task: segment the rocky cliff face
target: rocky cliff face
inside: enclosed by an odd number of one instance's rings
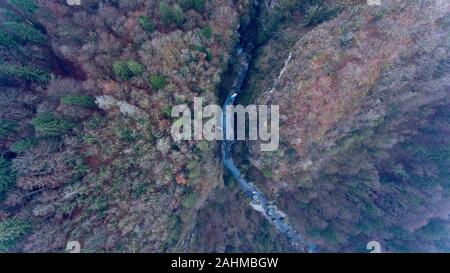
[[[349,1],[340,3],[324,2],[318,4],[328,10],[336,10],[335,15],[316,25],[309,24],[308,9],[289,11],[290,16],[279,28],[278,34],[268,39],[261,47],[253,69],[259,70],[249,78],[248,88],[259,104],[276,104],[281,106],[280,149],[273,153],[260,152],[258,143],[248,143],[251,161],[249,175],[277,199],[296,226],[324,251],[363,251],[367,242],[378,239],[386,251],[443,251],[449,248],[446,232],[448,228],[450,176],[447,167],[450,161],[448,147],[450,88],[449,50],[450,46],[450,4],[446,1],[383,1],[382,6],[368,6],[365,2]],[[275,81],[290,51],[291,57],[280,80]],[[267,11],[268,16],[276,16],[287,8],[280,7]],[[283,56],[272,55],[274,48],[280,48]],[[257,74],[269,75],[264,79]]]

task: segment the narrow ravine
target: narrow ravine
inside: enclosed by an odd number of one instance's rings
[[[231,154],[233,145],[236,141],[229,141],[225,140],[222,143],[222,157],[224,166],[238,183],[245,196],[249,199],[251,206],[256,210],[264,215],[268,219],[278,232],[285,235],[296,249],[301,252],[313,252],[314,246],[307,244],[303,238],[288,221],[287,216],[274,205],[272,201],[268,200],[264,194],[252,183],[246,180],[246,179],[234,162]],[[223,122],[227,119],[226,113],[225,109],[227,105],[234,105],[239,95],[243,92],[242,88],[249,71],[250,63],[253,57],[253,51],[254,47],[252,42],[245,35],[253,30],[244,28],[240,30],[240,40],[238,44],[235,48],[235,54],[238,66],[232,85],[223,104]],[[279,75],[282,75],[291,57],[290,53],[286,63]],[[226,135],[226,122],[223,123],[223,129],[224,139]],[[259,3],[255,0],[254,4],[258,10]],[[254,24],[250,23],[246,28],[254,27]],[[257,18],[252,18],[252,20],[257,20]]]

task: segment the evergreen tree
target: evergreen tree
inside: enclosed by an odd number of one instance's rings
[[[89,108],[94,108],[96,107],[95,100],[92,96],[80,95],[69,95],[61,98],[61,102],[66,105],[73,106],[77,106]]]
[[[153,33],[155,31],[155,27],[148,17],[144,16],[139,16],[138,19],[140,25],[145,31],[149,33]]]
[[[6,251],[9,249],[27,234],[28,234],[32,226],[27,222],[13,218],[9,219],[6,219],[0,222],[0,251]]]
[[[5,192],[11,188],[14,185],[16,178],[14,171],[12,171],[11,166],[11,162],[3,157],[4,156],[0,156],[0,194]]]
[[[0,119],[0,139],[1,139],[14,132],[15,132],[17,125],[14,121]]]
[[[161,2],[159,8],[161,21],[165,26],[169,26],[173,24],[180,26],[183,24],[185,19],[183,11],[180,6],[176,4],[172,7],[171,7],[165,2]]]
[[[149,82],[152,88],[157,91],[161,89],[166,85],[166,81],[164,76],[158,74],[154,74],[149,76]]]
[[[72,123],[62,118],[54,116],[53,114],[47,113],[43,113],[35,117],[32,121],[33,127],[34,125],[35,130],[47,136],[57,136],[65,134],[69,130],[74,126]]]

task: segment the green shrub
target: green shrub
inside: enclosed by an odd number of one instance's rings
[[[50,78],[49,74],[46,72],[31,66],[18,66],[10,64],[0,64],[0,81],[9,82],[15,78],[18,78],[27,81],[43,84],[47,83]]]
[[[145,70],[145,66],[135,61],[131,60],[130,59],[127,63],[128,68],[131,73],[132,77],[141,75]]]
[[[212,30],[210,26],[205,26],[207,27],[202,28],[201,32],[202,36],[206,38],[206,39],[210,39],[212,36]]]
[[[0,139],[1,139],[15,132],[17,127],[17,123],[13,121],[8,120],[0,119]]]
[[[14,184],[16,179],[16,176],[14,172],[11,168],[11,161],[10,161],[6,159],[2,156],[0,156],[0,194],[5,192],[11,188]]]
[[[26,139],[20,140],[11,145],[10,149],[12,152],[19,153],[24,152],[33,147],[37,145],[38,141],[36,138],[28,138]]]
[[[165,87],[166,83],[166,81],[165,77],[159,74],[154,74],[149,76],[149,82],[152,88],[158,91]]]
[[[144,16],[139,16],[138,19],[138,21],[140,25],[145,31],[149,33],[153,33],[155,31],[155,27],[148,17]]]
[[[173,19],[172,16],[172,12],[170,7],[167,3],[163,2],[160,2],[159,7],[159,11],[161,20],[164,25],[169,25],[171,24]]]
[[[168,105],[166,105],[165,107],[164,105],[162,112],[165,117],[170,118],[171,116],[172,107]]]
[[[183,10],[189,10],[191,9],[196,11],[196,12],[200,13],[204,11],[205,1],[203,0],[180,0],[179,3]]]
[[[9,3],[25,12],[25,13],[30,14],[30,15],[35,13],[38,8],[38,6],[34,1],[30,0],[9,0]]]
[[[272,170],[269,168],[265,169],[263,169],[262,172],[264,176],[269,178],[273,176]]]
[[[61,98],[61,102],[66,105],[73,106],[77,106],[89,108],[94,108],[96,107],[95,100],[92,96],[82,95],[69,95]]]
[[[175,4],[172,9],[173,20],[176,25],[178,26],[184,23],[185,19],[184,13],[180,6],[176,4]]]
[[[39,31],[31,26],[31,25],[19,22],[7,22],[3,24],[4,26],[17,43],[28,43],[43,44],[45,40],[45,36]]]
[[[135,76],[139,76],[143,73],[145,69],[143,65],[137,62],[132,60],[127,60],[129,61],[117,61],[113,63],[113,72],[118,79],[123,80],[128,80]]]
[[[12,247],[20,240],[30,232],[31,228],[30,223],[25,221],[13,218],[8,219],[0,221],[0,251],[5,252]]]
[[[165,2],[160,2],[159,9],[160,14],[160,18],[164,26],[169,26],[173,24],[180,26],[184,23],[185,17],[183,11],[179,5],[175,4],[175,5],[171,7]]]
[[[198,195],[194,192],[190,192],[185,195],[183,200],[182,201],[182,206],[185,208],[190,208],[195,204],[198,199]]]
[[[32,121],[33,127],[34,125],[35,130],[47,136],[57,136],[65,134],[66,132],[74,127],[74,124],[62,118],[57,117],[50,113],[42,113],[35,117]]]
[[[113,71],[116,77],[121,80],[127,80],[131,78],[131,72],[130,72],[126,63],[127,62],[121,61],[117,61],[113,63]]]

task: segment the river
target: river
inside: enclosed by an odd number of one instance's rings
[[[265,216],[275,228],[280,233],[285,235],[293,246],[300,252],[313,252],[314,246],[306,243],[304,239],[289,222],[286,214],[279,210],[273,202],[268,200],[263,192],[262,192],[252,183],[247,180],[233,161],[232,155],[232,147],[235,141],[229,141],[225,140],[222,143],[222,157],[224,166],[238,183],[245,196],[249,199],[251,206]],[[235,57],[239,66],[236,70],[234,79],[232,85],[222,106],[223,110],[223,121],[227,119],[225,109],[227,105],[234,105],[236,100],[243,91],[242,88],[245,80],[248,75],[251,60],[253,56],[253,47],[252,43],[245,39],[245,34],[250,32],[247,30],[240,30],[240,41],[235,48]],[[226,135],[226,122],[222,122],[223,126],[224,139]],[[285,65],[286,66],[291,57],[290,53]],[[246,27],[254,27],[254,25],[250,24]],[[280,74],[284,73],[285,66]],[[259,4],[255,0],[255,5]]]

